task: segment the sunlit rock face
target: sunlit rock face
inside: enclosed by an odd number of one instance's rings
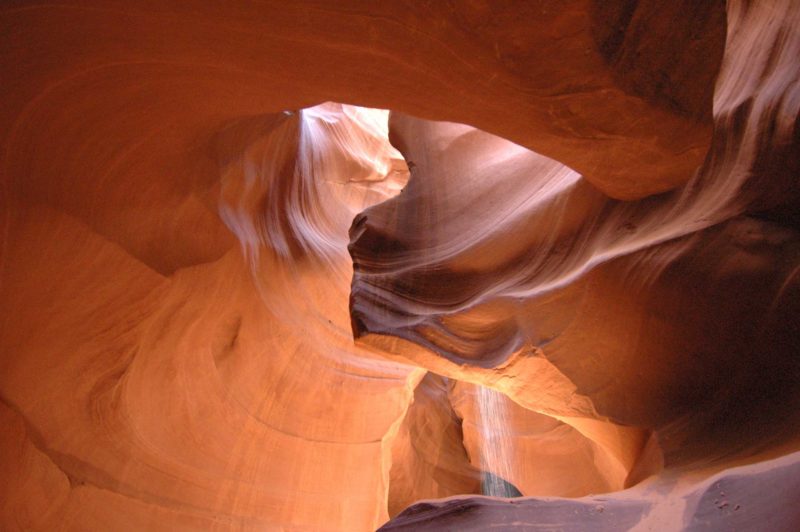
[[[62,4],[7,1],[0,9],[0,64],[4,105],[0,110],[0,229],[0,528],[4,530],[310,530],[562,528],[566,530],[799,529],[800,278],[798,110],[800,106],[800,8],[791,0],[760,2],[389,2],[158,3],[146,6],[110,0]]]
[[[3,524],[22,529],[203,529],[217,527],[262,529],[283,526],[369,529],[385,521],[392,438],[423,370],[390,362],[352,344],[347,310],[350,267],[346,252],[348,218],[334,219],[313,208],[306,195],[293,192],[306,186],[357,209],[385,199],[406,174],[393,158],[384,133],[376,139],[368,121],[352,120],[341,106],[326,106],[310,112],[271,116],[246,125],[246,136],[236,123],[222,133],[220,216],[242,242],[218,259],[162,275],[92,230],[80,220],[46,205],[20,204],[10,219],[4,289],[3,412],[13,430],[4,434],[5,479]],[[330,128],[325,138],[333,142],[340,128],[359,138],[347,146],[378,142],[369,171],[322,141],[309,151],[303,144],[307,129]],[[298,162],[313,165],[322,161],[335,175],[352,175],[352,181],[338,183]],[[270,224],[272,217],[290,212],[296,217],[292,232]],[[226,142],[238,134],[245,149],[237,155]],[[281,184],[271,171],[290,168]],[[287,187],[279,202],[273,195],[277,185]],[[342,244],[335,255],[326,248],[338,239]]]

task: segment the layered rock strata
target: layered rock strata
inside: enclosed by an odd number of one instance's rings
[[[303,2],[153,3],[89,0],[65,4],[11,0],[0,7],[0,145],[0,417],[0,528],[12,530],[371,530],[398,516],[387,528],[518,526],[725,528],[767,523],[774,529],[796,529],[798,376],[798,72],[800,12],[792,2],[535,2]],[[479,496],[486,473],[501,476],[528,497],[509,502]],[[476,400],[488,386],[506,412],[499,441]],[[511,470],[486,459],[486,448],[502,440]],[[468,495],[414,507],[416,500]],[[387,113],[328,101],[394,110],[387,126]]]

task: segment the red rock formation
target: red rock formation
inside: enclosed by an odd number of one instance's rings
[[[796,528],[798,367],[798,94],[799,10],[790,0],[755,3],[619,1],[324,2],[151,3],[93,0],[62,4],[11,0],[0,7],[0,89],[5,104],[0,110],[0,417],[0,528],[11,530],[375,529],[397,516],[386,528],[475,528],[555,523],[567,529],[644,527]],[[530,498],[507,501],[479,497],[482,471],[501,477]],[[492,388],[505,420],[494,424],[481,409],[479,386]],[[484,455],[500,441],[511,470]],[[327,100],[393,110],[389,133],[384,113]],[[412,506],[422,498],[461,497]]]

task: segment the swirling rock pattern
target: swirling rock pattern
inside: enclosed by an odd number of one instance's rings
[[[797,527],[797,419],[800,377],[798,191],[800,10],[791,0],[663,3],[625,0],[418,2],[133,2],[85,0],[64,4],[11,0],[0,6],[0,146],[0,418],[0,527],[4,530],[371,530],[380,526],[418,529],[559,526],[566,529]],[[509,501],[480,497],[483,461],[487,424],[475,402],[480,385],[502,393],[512,470],[505,478],[528,497]]]

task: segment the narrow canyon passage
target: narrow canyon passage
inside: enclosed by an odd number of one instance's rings
[[[665,3],[630,0],[379,2],[132,2],[84,0],[63,4],[11,0],[1,5],[0,211],[0,530],[572,530],[799,530],[800,484],[800,5],[791,0]]]

